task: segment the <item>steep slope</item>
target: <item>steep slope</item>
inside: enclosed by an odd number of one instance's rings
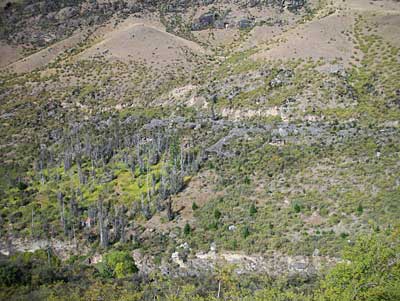
[[[23,46],[54,34],[54,40],[39,45],[40,51],[10,65],[16,73],[0,71],[0,240],[0,254],[0,299],[141,300],[345,300],[399,300],[398,219],[400,215],[400,86],[399,1],[323,0],[180,1],[94,1],[66,0],[52,5],[50,0],[35,4],[24,2],[7,12],[6,45]],[[86,35],[72,35],[63,27],[78,21]],[[40,33],[39,38],[24,36],[30,23],[36,26],[31,32]],[[12,11],[21,28],[11,30]]]
[[[86,40],[89,36],[87,32],[78,32],[70,37],[41,50],[10,64],[3,66],[7,70],[18,73],[24,73],[33,71],[37,69],[43,68],[67,50],[76,47],[81,43]]]
[[[275,37],[275,41],[271,44],[267,44],[264,49],[254,55],[254,59],[265,59],[276,60],[281,58],[290,59],[296,59],[300,58],[305,59],[311,58],[315,60],[322,58],[329,61],[339,59],[343,61],[343,64],[348,65],[351,61],[354,49],[354,45],[349,37],[344,32],[354,25],[354,15],[349,15],[338,12],[317,19],[317,20],[306,23]]]
[[[16,46],[10,45],[4,42],[0,42],[0,54],[1,52],[0,61],[0,68],[4,67],[16,61],[22,57],[21,50],[20,48]]]
[[[204,49],[195,43],[173,35],[154,27],[143,24],[132,24],[107,34],[102,41],[94,45],[82,53],[79,58],[84,59],[103,58],[107,60],[118,60],[126,62],[133,61],[140,61],[155,67],[164,67],[168,65],[181,64],[190,64],[191,56],[203,55],[206,53]]]

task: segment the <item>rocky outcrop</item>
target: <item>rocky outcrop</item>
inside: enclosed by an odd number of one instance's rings
[[[6,40],[12,44],[29,44],[39,47],[44,47],[69,36],[77,29],[103,24],[113,16],[117,16],[118,19],[123,19],[133,14],[159,11],[168,14],[184,14],[192,8],[198,8],[211,5],[217,2],[225,2],[227,1],[204,0],[186,0],[152,1],[134,1],[130,0],[108,1],[92,1],[74,0],[56,1],[46,0],[33,3],[26,1],[21,4],[10,3],[3,6],[0,12],[0,18],[2,22],[2,29],[0,33],[0,39]],[[229,12],[221,12],[210,10],[191,23],[191,30],[196,31],[211,28],[221,29],[231,27],[245,29],[253,27],[257,22],[245,16],[244,10],[234,18],[228,18]],[[276,7],[296,12],[306,4],[306,0],[253,0],[249,1],[231,1],[240,10],[250,7],[260,6],[267,7]]]
[[[52,249],[56,255],[63,259],[67,258],[74,253],[87,252],[86,248],[79,247],[79,252],[77,246],[72,242],[67,242],[56,239],[44,240],[46,239],[38,240],[32,240],[34,241],[13,238],[6,241],[2,240],[0,242],[0,253],[7,256],[16,252],[34,252],[41,249]]]
[[[276,76],[269,82],[269,86],[272,88],[278,87],[284,85],[286,85],[290,83],[290,80],[293,76],[293,72],[294,71],[281,69],[282,70],[279,70]]]
[[[217,13],[213,12],[207,12],[199,17],[198,20],[194,21],[191,28],[193,31],[197,31],[206,29],[210,28],[214,28],[216,22],[218,18],[219,17]]]
[[[208,253],[197,253],[191,257],[186,255],[180,256],[179,250],[171,255],[171,260],[177,268],[172,272],[180,276],[195,276],[207,272],[212,272],[216,267],[227,264],[234,265],[236,274],[266,274],[272,277],[277,277],[283,275],[293,276],[298,275],[305,277],[311,277],[317,274],[323,269],[335,265],[342,259],[319,255],[319,251],[317,249],[312,256],[291,256],[275,252],[267,255],[257,254],[247,255],[249,254],[230,252],[217,252],[216,248],[212,248]],[[188,246],[182,249],[188,250]],[[171,274],[171,268],[168,273]]]
[[[238,28],[241,29],[245,29],[250,28],[254,26],[254,21],[250,19],[246,18],[241,19],[238,23]]]
[[[66,7],[62,9],[56,14],[56,19],[59,21],[65,21],[78,15],[79,13],[79,11],[77,7]]]
[[[247,129],[243,128],[233,128],[229,133],[229,134],[222,138],[217,142],[211,146],[206,149],[206,152],[210,154],[216,154],[217,156],[224,157],[233,157],[235,154],[226,147],[230,142],[232,140],[242,137],[246,138],[250,133],[261,133],[266,131],[266,129],[256,128],[251,128]]]

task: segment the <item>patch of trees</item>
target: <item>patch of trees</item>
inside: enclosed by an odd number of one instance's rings
[[[172,209],[171,196],[180,192],[185,186],[184,178],[198,172],[203,159],[201,148],[195,146],[195,140],[179,129],[162,126],[143,126],[143,120],[128,118],[123,119],[111,118],[104,120],[95,118],[89,122],[75,123],[63,130],[59,140],[51,145],[42,145],[39,156],[34,164],[36,179],[42,185],[51,183],[56,187],[61,187],[65,178],[69,175],[77,175],[78,183],[67,189],[60,189],[55,192],[61,229],[64,236],[74,240],[81,229],[89,241],[99,240],[101,247],[107,247],[110,243],[125,242],[131,236],[135,218],[141,216],[148,220],[157,212],[167,210],[168,220],[174,220],[175,214]],[[130,171],[133,183],[138,180],[138,186],[146,188],[128,204],[119,202],[108,187],[122,167]],[[82,189],[94,185],[99,185],[106,188],[94,203],[87,205]],[[156,124],[153,119],[150,125]],[[152,172],[156,168],[158,172]]]

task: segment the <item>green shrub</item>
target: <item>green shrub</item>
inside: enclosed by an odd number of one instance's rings
[[[301,206],[297,203],[295,203],[293,207],[294,211],[297,213],[299,213],[301,210]]]
[[[17,253],[5,259],[0,260],[0,286],[25,285],[33,285],[35,286],[56,281],[60,278],[58,274],[61,261],[49,250],[38,250],[34,252]]]
[[[360,216],[363,212],[363,207],[361,203],[360,203],[357,208],[357,212]]]
[[[243,238],[247,238],[250,234],[249,228],[246,226],[245,226],[242,231],[242,236]]]
[[[315,300],[365,300],[369,301],[382,300],[400,300],[400,262],[397,257],[400,251],[399,236],[398,229],[389,235],[375,234],[359,238],[354,246],[349,246],[344,250],[343,255],[344,261],[336,265],[328,274],[321,283],[320,297]]]
[[[101,275],[105,278],[124,278],[129,276],[138,271],[138,270],[133,259],[128,252],[124,251],[114,251],[104,255],[101,263],[97,267]]]
[[[218,223],[216,222],[212,222],[208,225],[208,229],[211,230],[217,230],[218,228]]]
[[[250,215],[253,216],[257,213],[257,209],[254,204],[252,204],[249,211],[250,211]]]
[[[19,181],[17,185],[18,189],[22,191],[25,190],[28,186],[27,184],[21,181]]]
[[[189,224],[187,222],[184,227],[184,235],[188,236],[189,235],[191,234],[192,230]]]
[[[214,217],[217,219],[221,219],[220,218],[222,214],[218,209],[215,209],[214,213]]]

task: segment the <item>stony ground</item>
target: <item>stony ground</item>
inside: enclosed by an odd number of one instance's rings
[[[0,201],[1,205],[0,228],[1,252],[30,251],[49,246],[61,257],[81,256],[81,262],[92,266],[109,250],[128,250],[142,271],[184,276],[199,275],[224,263],[235,264],[237,273],[295,274],[310,277],[341,261],[341,249],[352,244],[358,235],[392,229],[400,212],[399,120],[400,113],[400,2],[392,0],[370,1],[353,0],[335,1],[272,1],[267,5],[262,1],[168,1],[159,5],[149,1],[45,1],[30,3],[23,1],[2,1],[0,41]]]

